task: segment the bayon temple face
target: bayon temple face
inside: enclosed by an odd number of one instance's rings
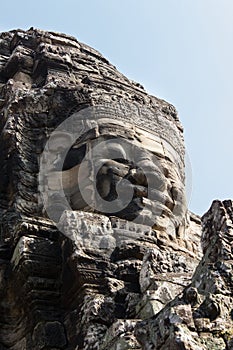
[[[64,210],[83,211],[97,213],[108,216],[114,216],[165,232],[175,237],[181,226],[185,224],[186,204],[184,185],[184,167],[183,160],[173,146],[160,135],[150,130],[135,125],[134,120],[124,121],[124,115],[120,114],[119,106],[112,104],[112,106],[105,105],[85,108],[67,117],[50,135],[40,159],[39,186],[44,207],[43,212],[58,224]],[[120,118],[113,119],[114,109]],[[132,118],[136,112],[132,111]],[[131,106],[126,104],[130,111]]]
[[[73,38],[63,35],[31,29],[27,32],[15,31],[2,34],[0,43],[1,125],[1,173],[0,204],[2,253],[6,262],[2,271],[9,275],[1,291],[2,295],[0,343],[12,350],[24,349],[105,349],[113,340],[118,329],[117,320],[122,320],[125,348],[140,349],[139,344],[132,332],[136,323],[132,319],[143,319],[154,315],[187,284],[200,255],[199,244],[199,222],[193,222],[198,228],[193,230],[187,221],[187,211],[185,195],[184,145],[183,132],[174,107],[167,102],[147,94],[142,86],[126,78],[98,52]],[[159,275],[157,283],[153,282],[156,270]],[[53,339],[51,333],[58,334],[58,339]],[[127,339],[127,333],[131,333],[131,340]],[[160,278],[163,273],[170,277]],[[169,291],[163,295],[161,289]]]

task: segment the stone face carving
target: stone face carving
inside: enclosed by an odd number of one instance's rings
[[[66,35],[32,29],[25,31],[18,30],[0,34],[0,97],[1,129],[0,148],[1,179],[0,202],[1,234],[0,257],[1,261],[0,343],[3,349],[19,350],[58,349],[76,350],[166,349],[165,343],[175,347],[177,337],[183,339],[188,333],[189,345],[182,340],[183,348],[195,349],[213,344],[231,346],[230,334],[214,338],[214,328],[208,328],[208,340],[201,343],[196,334],[187,332],[199,332],[198,323],[208,319],[211,325],[218,319],[224,318],[225,331],[230,320],[226,310],[222,314],[219,297],[215,297],[214,267],[208,270],[211,275],[207,287],[203,286],[202,276],[206,276],[212,236],[218,235],[218,222],[225,219],[225,209],[213,210],[204,217],[203,248],[205,254],[201,265],[200,218],[187,211],[184,190],[184,149],[183,132],[174,107],[168,103],[146,93],[142,86],[127,79],[97,51]],[[159,321],[165,313],[169,319],[163,332],[158,335]],[[224,254],[229,258],[229,249],[219,243]],[[229,291],[226,301],[228,306],[231,296]],[[225,289],[225,284],[219,279],[220,285]]]
[[[66,132],[57,131],[51,136],[52,140],[44,156],[44,161],[41,166],[51,160],[48,167],[51,175],[45,182],[46,189],[45,194],[49,209],[54,210],[54,196],[63,209],[67,206],[75,210],[90,210],[125,219],[153,227],[160,231],[170,231],[171,235],[176,236],[176,229],[183,225],[186,211],[183,177],[183,171],[172,157],[178,157],[173,149],[173,155],[166,150],[157,136],[136,127],[132,124],[123,125],[111,119],[104,118],[98,119],[96,114],[100,107],[95,107],[94,116],[96,120],[92,120],[93,116],[89,116],[89,109],[68,118],[65,122]],[[57,159],[57,145],[64,143],[64,139],[69,137],[67,125],[82,125],[82,116],[88,120],[90,131],[86,133],[70,148],[66,146],[61,152],[64,157]],[[103,115],[108,112],[108,107],[101,106],[101,111]],[[58,177],[62,177],[62,187]],[[64,192],[67,196],[64,202]],[[165,157],[171,156],[169,160]]]

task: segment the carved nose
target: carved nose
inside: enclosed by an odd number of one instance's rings
[[[116,189],[116,185],[124,178],[125,178],[129,171],[129,165],[123,164],[118,162],[114,160],[109,160],[105,162],[104,162],[97,174],[96,178],[97,184],[97,188],[100,195],[104,198],[108,200],[112,200],[117,198],[118,196]]]

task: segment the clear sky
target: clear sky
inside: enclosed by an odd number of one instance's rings
[[[27,0],[13,1],[2,1],[0,8],[0,32],[16,28],[28,29],[33,27],[67,33],[94,47],[110,60],[119,70],[130,78],[143,84],[148,92],[169,101],[177,107],[181,121],[185,129],[185,140],[192,170],[192,181],[189,169],[188,174],[189,186],[192,185],[192,194],[189,204],[190,209],[201,215],[207,210],[214,199],[233,199],[233,87],[233,0],[90,0],[43,0],[37,1]]]

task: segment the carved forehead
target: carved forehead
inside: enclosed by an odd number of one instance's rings
[[[64,150],[68,150],[70,147],[72,152],[84,145],[88,145],[93,148],[99,144],[103,138],[111,140],[108,144],[109,149],[113,150],[114,146],[119,152],[119,145],[128,159],[135,156],[135,152],[141,155],[144,153],[146,157],[156,157],[167,160],[176,168],[181,179],[184,179],[184,166],[183,153],[178,152],[161,134],[141,128],[132,123],[106,118],[97,117],[93,118],[93,115],[88,114],[87,118],[81,118],[78,114],[69,119],[50,137],[54,146],[53,146],[55,153],[60,147],[64,147]]]

